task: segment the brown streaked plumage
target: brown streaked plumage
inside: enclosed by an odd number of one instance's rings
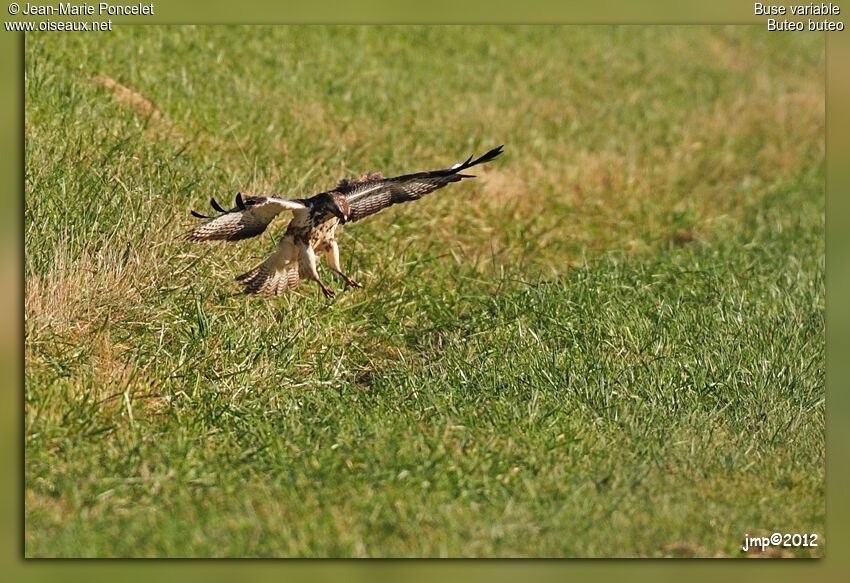
[[[460,171],[492,160],[503,152],[500,145],[475,160],[470,159],[446,169],[385,178],[380,174],[368,174],[354,180],[342,180],[333,190],[321,193],[307,199],[288,200],[274,196],[264,197],[241,193],[236,195],[236,207],[224,210],[213,198],[210,203],[219,214],[212,218],[192,211],[193,216],[207,220],[189,232],[185,239],[195,242],[214,240],[235,241],[261,234],[276,216],[285,210],[292,210],[294,215],[274,252],[264,262],[236,278],[244,287],[244,293],[268,297],[281,295],[304,280],[314,280],[328,298],[335,294],[319,278],[317,267],[322,255],[327,258],[329,268],[340,276],[348,286],[362,287],[341,271],[335,231],[340,224],[362,220],[394,204],[415,200],[450,183],[473,177]]]

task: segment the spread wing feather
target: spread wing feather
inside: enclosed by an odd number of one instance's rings
[[[279,243],[276,251],[260,264],[235,279],[244,285],[243,293],[248,294],[253,294],[265,297],[282,296],[287,290],[296,288],[302,280],[298,258],[297,247],[292,237],[283,237]]]
[[[357,221],[372,215],[392,205],[419,199],[425,195],[449,184],[474,176],[460,173],[466,169],[492,160],[502,152],[502,145],[473,160],[471,156],[464,162],[445,169],[411,174],[390,178],[384,178],[380,176],[368,176],[356,181],[342,180],[334,191],[345,196],[350,208],[350,221]]]
[[[216,240],[235,241],[252,237],[261,234],[278,214],[285,210],[297,211],[307,209],[303,203],[274,197],[256,197],[248,195],[244,197],[241,193],[236,195],[236,206],[229,210],[223,209],[213,197],[210,202],[213,209],[221,213],[214,217],[209,217],[191,210],[193,216],[208,220],[190,231],[186,236],[187,240],[196,242],[201,241]]]

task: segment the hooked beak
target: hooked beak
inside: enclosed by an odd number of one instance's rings
[[[332,213],[339,219],[341,224],[343,224],[347,222],[349,217],[343,213],[340,209],[336,208],[332,208]]]

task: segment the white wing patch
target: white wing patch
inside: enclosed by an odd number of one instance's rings
[[[386,183],[382,181],[382,182],[367,187],[362,190],[354,191],[356,192],[346,197],[349,204],[353,203],[362,198],[366,195],[386,186]]]

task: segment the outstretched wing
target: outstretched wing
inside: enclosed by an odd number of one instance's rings
[[[423,196],[447,185],[474,176],[460,173],[465,169],[490,161],[502,153],[502,145],[473,160],[471,156],[465,162],[446,169],[405,175],[392,178],[384,178],[379,175],[369,175],[356,181],[342,180],[334,191],[344,195],[350,207],[349,221],[357,221],[374,214],[392,205],[419,199]]]
[[[243,197],[241,193],[236,195],[235,201],[236,205],[233,209],[225,210],[218,204],[214,198],[210,201],[213,208],[221,214],[211,218],[191,210],[193,216],[208,220],[186,234],[186,239],[194,242],[213,240],[235,241],[255,236],[264,232],[270,222],[280,213],[285,210],[297,211],[307,209],[303,203],[274,197],[256,197],[248,195]]]

